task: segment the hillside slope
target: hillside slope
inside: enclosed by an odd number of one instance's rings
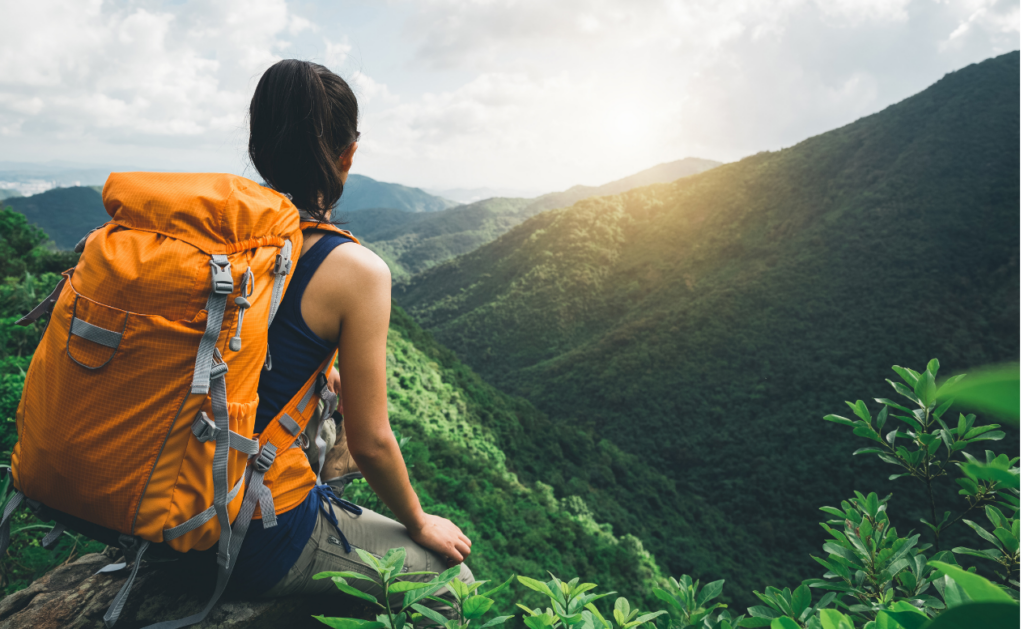
[[[456,202],[429,194],[421,189],[398,184],[382,182],[362,175],[350,174],[346,183],[342,198],[335,210],[336,217],[348,212],[354,212],[374,208],[391,208],[413,213],[436,212],[458,205]]]
[[[677,481],[681,494],[704,497],[785,560],[804,566],[818,542],[817,509],[858,489],[901,492],[906,479],[889,484],[879,467],[848,455],[858,445],[819,418],[844,409],[843,400],[891,395],[882,381],[894,363],[918,367],[937,355],[948,372],[1019,356],[1019,53],[1014,52],[949,74],[927,90],[869,117],[775,153],[764,153],[673,183],[585,201],[533,217],[490,244],[419,275],[395,295],[415,318],[489,381],[527,398],[553,417],[564,418],[651,462]],[[912,506],[904,529],[918,525]]]
[[[718,166],[718,162],[696,158],[687,158],[659,165],[628,177],[596,187],[576,186],[565,191],[550,193],[531,199],[497,197],[455,207],[431,214],[400,214],[391,209],[378,209],[338,214],[347,227],[388,262],[394,276],[401,279],[468,252],[496,238],[524,220],[543,211],[566,206],[590,196],[620,193],[632,188],[653,183],[674,181]]]
[[[26,216],[29,222],[43,229],[60,249],[72,249],[82,237],[94,228],[111,220],[103,206],[101,194],[95,188],[87,186],[76,186],[65,188],[57,188],[27,197],[12,197],[3,200],[3,207],[10,207]]]

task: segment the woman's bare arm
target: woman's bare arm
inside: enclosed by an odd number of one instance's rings
[[[316,299],[303,299],[302,308],[304,317],[314,332],[328,338],[339,338],[339,377],[344,396],[344,426],[350,453],[373,490],[407,528],[416,542],[449,558],[451,564],[460,563],[470,552],[471,541],[449,520],[424,513],[410,482],[404,461],[388,420],[386,380],[386,344],[391,304],[391,275],[386,263],[366,248],[350,244],[337,247],[324,261],[310,282],[306,295],[315,295]],[[329,327],[332,318],[335,323],[332,331]]]

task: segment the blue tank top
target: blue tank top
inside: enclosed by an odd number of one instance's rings
[[[308,283],[327,255],[337,247],[353,240],[334,233],[327,233],[296,261],[292,279],[269,331],[269,349],[272,359],[272,370],[262,372],[258,387],[259,403],[256,415],[254,433],[262,432],[279,411],[298,391],[310,376],[335,349],[335,345],[322,339],[311,331],[301,315],[301,301]],[[277,516],[277,526],[264,529],[261,520],[253,520],[240,550],[231,580],[231,589],[250,595],[257,595],[267,591],[285,576],[298,559],[316,524],[319,505],[323,497],[313,490],[302,504]]]

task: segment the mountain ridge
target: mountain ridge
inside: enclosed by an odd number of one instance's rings
[[[777,152],[764,152],[670,184],[658,184],[537,214],[481,248],[428,270],[396,286],[395,298],[415,319],[489,382],[527,399],[549,415],[609,440],[665,471],[685,490],[707,499],[778,551],[780,560],[797,565],[816,549],[818,507],[840,501],[854,489],[902,491],[869,461],[848,458],[856,442],[819,419],[844,408],[843,401],[887,394],[883,380],[892,364],[920,365],[939,356],[947,373],[1019,356],[1019,53],[1011,53],[953,72],[927,89],[880,112]],[[912,529],[924,506],[914,503],[898,526]]]

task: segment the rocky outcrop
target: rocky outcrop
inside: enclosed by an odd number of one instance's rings
[[[103,554],[88,554],[71,563],[57,567],[24,589],[0,600],[0,629],[103,629],[103,614],[127,577],[127,572],[95,574],[112,560]],[[136,629],[156,622],[178,618],[200,611],[205,606],[214,584],[213,570],[206,564],[180,561],[176,562],[143,562],[130,597],[116,626],[120,629]],[[285,627],[289,629],[322,628],[327,626],[314,619],[312,615],[370,617],[370,610],[339,594],[333,596],[297,597],[282,599],[247,600],[225,596],[198,627],[205,629],[263,629]]]

